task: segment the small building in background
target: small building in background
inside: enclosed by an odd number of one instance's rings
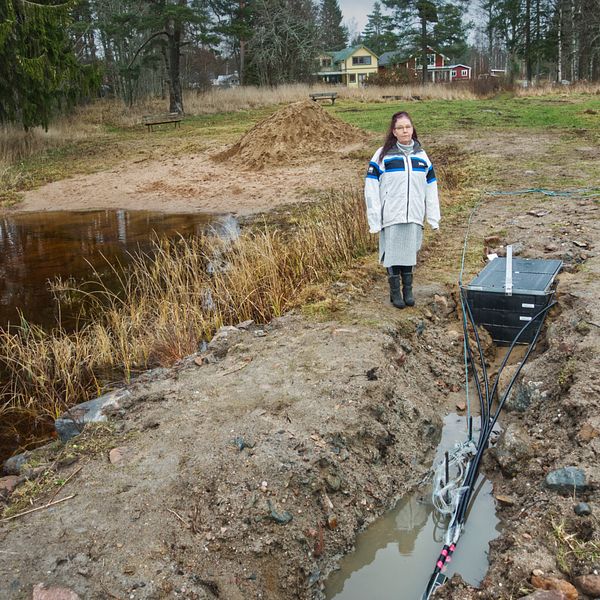
[[[368,76],[378,72],[378,56],[363,45],[358,45],[345,48],[339,51],[326,51],[318,56],[318,71],[313,74],[323,83],[340,84],[349,87],[359,87],[364,85]]]
[[[427,63],[427,73],[428,81],[434,83],[468,80],[472,79],[472,69],[470,66],[461,64],[449,64],[449,58],[432,48],[428,46]],[[383,71],[387,69],[396,69],[405,70],[408,74],[409,80],[420,81],[422,72],[422,57],[421,53],[416,53],[407,57],[397,52],[392,51],[382,54],[379,60],[379,71]]]
[[[240,82],[239,77],[237,71],[230,74],[218,75],[217,78],[212,80],[213,86],[226,87],[230,87],[239,86]]]

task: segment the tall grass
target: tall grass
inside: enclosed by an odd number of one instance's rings
[[[71,405],[96,396],[106,380],[118,376],[127,381],[133,373],[158,365],[169,365],[182,357],[196,352],[201,340],[209,339],[219,326],[249,319],[264,323],[297,305],[302,288],[326,280],[333,273],[374,248],[365,220],[362,196],[357,190],[339,196],[332,196],[321,205],[308,207],[292,233],[265,226],[245,232],[231,243],[209,235],[173,241],[157,241],[152,255],[136,257],[131,268],[114,267],[121,282],[118,290],[111,290],[95,281],[96,292],[81,287],[78,291],[87,297],[87,313],[96,315],[71,335],[60,328],[48,333],[27,324],[0,333],[0,371],[8,377],[0,389],[0,414],[24,414],[32,420],[55,417]]]
[[[600,82],[582,82],[584,81],[566,85],[549,82],[541,83],[527,87],[515,87],[514,92],[517,97],[540,96],[550,96],[557,95],[561,96],[580,95],[596,95],[600,94]]]

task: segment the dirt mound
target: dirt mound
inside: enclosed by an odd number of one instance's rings
[[[315,102],[308,100],[290,104],[256,125],[235,144],[226,151],[215,156],[215,160],[231,159],[252,169],[262,169],[269,165],[292,162],[297,159],[312,156],[316,154],[337,151],[348,146],[361,143],[366,140],[366,134],[359,129],[342,121],[331,115]]]

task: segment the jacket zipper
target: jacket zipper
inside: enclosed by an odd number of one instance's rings
[[[410,160],[409,155],[405,155],[405,158],[407,166],[407,201],[406,220],[407,224],[409,221],[409,210],[410,188]]]

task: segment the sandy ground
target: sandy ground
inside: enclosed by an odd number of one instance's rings
[[[25,193],[22,202],[14,209],[20,211],[120,209],[187,213],[191,212],[228,213],[243,215],[265,211],[289,203],[308,200],[315,190],[342,188],[360,184],[364,163],[348,157],[354,146],[328,156],[325,169],[322,158],[297,160],[293,165],[275,166],[267,170],[250,169],[230,161],[218,162],[212,159],[215,151],[166,160],[149,160],[142,163],[125,164],[115,169],[54,182]]]
[[[69,480],[58,497],[74,496],[65,503],[0,524],[0,598],[30,599],[35,585],[66,587],[83,598],[322,599],[322,583],[341,555],[352,549],[356,533],[415,487],[427,470],[444,413],[452,412],[462,395],[462,346],[455,288],[425,279],[418,267],[416,279],[417,307],[398,312],[388,304],[385,277],[370,261],[331,286],[340,309],[321,321],[292,314],[265,326],[225,332],[210,347],[211,360],[199,366],[191,358],[170,370],[150,373],[131,386],[131,400],[92,452],[83,451],[92,440],[36,458]],[[569,548],[579,541],[600,545],[600,495],[599,349],[600,343],[600,231],[598,198],[521,195],[485,198],[471,225],[472,244],[495,235],[494,245],[500,249],[511,242],[524,257],[559,258],[566,264],[558,286],[558,301],[543,337],[517,385],[530,402],[525,412],[506,410],[500,421],[506,433],[484,462],[485,473],[493,482],[505,531],[490,547],[490,570],[480,591],[454,580],[442,590],[440,597],[502,599],[524,598],[539,585],[533,570],[574,587],[549,598],[597,598],[578,578],[598,576],[597,552],[580,555]],[[485,189],[536,187],[556,180],[558,168],[577,173],[579,185],[594,186],[593,177],[577,167],[589,157],[555,145],[555,136],[512,133],[463,139],[457,134],[445,140],[488,155],[495,166],[479,184]],[[125,168],[64,189],[61,208],[81,208],[81,184],[114,191],[92,201],[123,206],[122,186],[129,181],[127,205],[167,202],[152,186],[208,161],[191,158]],[[332,183],[332,171],[315,173],[314,163],[288,169],[283,182],[269,173],[239,174],[240,203],[226,208],[243,211],[264,208],[294,181],[299,190]],[[583,492],[564,496],[545,488],[544,479],[551,470],[574,465],[585,472],[589,488]],[[227,167],[176,184],[194,188],[193,199],[182,194],[179,206],[214,206],[197,201],[199,180],[216,193]],[[458,252],[465,231],[446,229],[422,255],[422,268],[439,252]],[[356,178],[356,164],[340,157],[334,172]],[[572,505],[585,499],[592,508],[592,516],[576,516]],[[556,523],[563,523],[569,537],[566,547],[556,541]],[[58,208],[38,189],[37,208]],[[122,447],[121,460],[109,462],[109,450]],[[34,196],[29,196],[23,208],[33,210]],[[270,192],[263,202],[261,181]]]

